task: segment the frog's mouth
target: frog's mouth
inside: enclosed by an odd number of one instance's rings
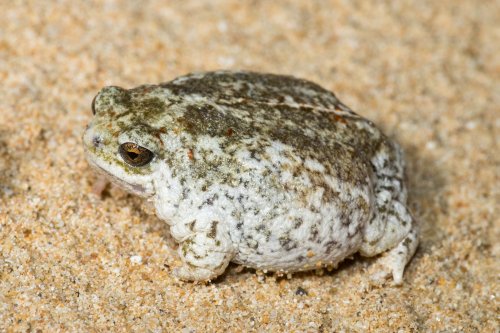
[[[152,191],[148,191],[144,185],[135,183],[131,183],[127,182],[122,179],[117,177],[104,168],[99,165],[93,161],[91,159],[87,158],[88,163],[99,173],[103,175],[110,181],[114,184],[122,188],[130,193],[143,197],[150,197],[155,194],[150,192]]]

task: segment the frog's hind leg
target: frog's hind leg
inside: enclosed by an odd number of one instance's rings
[[[404,168],[403,153],[397,144],[391,143],[384,138],[371,161],[374,172],[373,182],[375,206],[372,216],[365,227],[363,242],[360,249],[361,256],[374,256],[389,250],[380,260],[383,267],[379,275],[387,275],[391,273],[396,284],[401,283],[404,268],[413,255],[418,244],[418,230],[410,213],[406,206],[407,194],[404,182]]]
[[[178,252],[183,264],[174,270],[174,275],[182,280],[193,281],[208,281],[215,278],[223,273],[234,256],[234,251],[229,234],[224,228],[224,224],[217,221],[211,221],[205,228],[200,228],[196,226],[196,220],[185,226],[192,229],[189,235],[180,242]]]

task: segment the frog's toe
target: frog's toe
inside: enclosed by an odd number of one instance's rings
[[[196,267],[186,264],[184,265],[173,269],[173,275],[177,278],[181,280],[188,281],[210,281],[218,276],[217,272],[206,268]]]
[[[404,258],[391,250],[383,255],[378,261],[374,268],[375,272],[370,275],[373,281],[381,283],[386,280],[392,275],[393,281],[395,285],[402,285],[403,278],[402,280],[404,269],[406,264]]]
[[[418,230],[414,225],[411,230],[405,238],[394,248],[383,254],[378,260],[374,268],[373,267],[374,272],[371,274],[372,280],[380,282],[392,275],[394,284],[398,285],[402,284],[404,269],[413,256],[419,243],[418,238]]]

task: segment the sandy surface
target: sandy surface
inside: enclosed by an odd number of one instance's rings
[[[407,332],[498,332],[500,228],[499,213],[500,151],[498,145],[500,129],[500,24],[500,3],[493,1],[454,1],[376,2],[356,1],[245,1],[178,1],[164,6],[161,1],[91,2],[0,1],[0,331],[133,331],[210,332],[214,331]],[[81,135],[91,117],[90,102],[100,87],[111,84],[126,87],[169,80],[186,72],[221,68],[246,69],[289,74],[311,79],[334,91],[348,106],[374,121],[403,145],[407,153],[411,207],[423,230],[421,246],[407,270],[403,287],[371,286],[366,273],[372,261],[357,258],[342,265],[340,269],[320,276],[314,273],[296,275],[291,279],[263,276],[232,266],[227,274],[208,286],[177,282],[171,276],[166,225],[146,211],[141,200],[110,186],[101,198],[91,192],[98,179],[83,158]]]

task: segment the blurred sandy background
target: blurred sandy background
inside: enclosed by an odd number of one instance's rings
[[[281,332],[498,332],[500,227],[499,216],[500,151],[498,145],[500,129],[500,5],[498,1],[63,1],[2,1],[0,10],[0,331],[15,332],[97,331],[182,332],[264,331]],[[167,227],[144,209],[141,200],[111,186],[100,198],[91,192],[97,178],[84,159],[80,136],[91,117],[90,102],[100,87],[111,84],[126,87],[166,81],[187,72],[225,68],[291,74],[312,80],[336,92],[342,101],[381,126],[391,136],[401,143],[407,153],[411,208],[423,227],[421,247],[406,271],[403,287],[371,287],[366,273],[371,260],[346,261],[339,270],[319,276],[314,273],[297,274],[291,279],[257,275],[252,271],[237,272],[236,265],[214,283],[205,286],[177,282],[170,276]]]

